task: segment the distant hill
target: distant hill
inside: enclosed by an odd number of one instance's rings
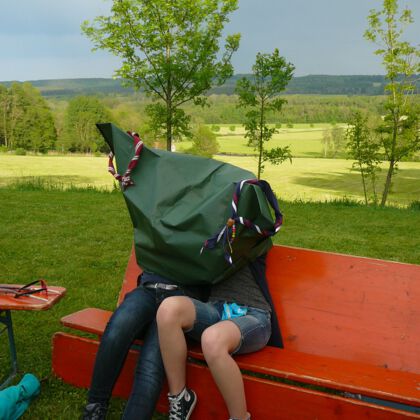
[[[384,76],[378,75],[358,75],[342,76],[336,75],[310,75],[301,77],[294,77],[289,84],[286,93],[291,94],[309,94],[332,95],[382,95],[384,91],[385,80]],[[95,94],[99,95],[118,94],[130,94],[134,92],[132,88],[123,87],[121,80],[108,79],[104,78],[91,78],[87,79],[68,79],[42,80],[30,81],[32,85],[38,88],[44,97],[70,97],[78,95],[86,95]],[[213,94],[233,94],[236,82],[241,77],[250,77],[245,74],[243,75],[236,75],[231,78],[222,86],[213,89],[208,93]],[[0,84],[8,86],[13,82],[0,82]],[[420,89],[420,82],[416,87]]]

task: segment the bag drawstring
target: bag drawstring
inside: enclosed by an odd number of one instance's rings
[[[236,236],[236,224],[238,223],[246,227],[255,231],[259,234],[264,237],[272,236],[280,230],[283,221],[283,217],[279,209],[277,200],[268,182],[256,179],[248,179],[237,183],[232,200],[232,214],[223,228],[211,238],[207,239],[204,243],[200,253],[201,254],[204,249],[214,249],[220,241],[223,245],[225,260],[231,264],[233,263],[232,256],[232,244]],[[270,205],[273,209],[275,214],[275,222],[272,228],[263,230],[257,225],[248,219],[238,216],[238,205],[240,196],[242,189],[245,184],[250,184],[259,186],[264,193]]]
[[[137,133],[128,131],[127,133],[132,137],[134,141],[135,151],[133,158],[132,158],[124,175],[121,175],[116,172],[113,162],[114,155],[112,151],[109,153],[108,172],[112,174],[121,184],[123,190],[135,184],[131,178],[131,173],[137,165],[141,151],[142,151],[144,144]]]

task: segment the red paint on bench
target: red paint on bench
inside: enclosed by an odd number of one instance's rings
[[[420,266],[288,247],[273,247],[269,254],[267,263],[270,288],[279,318],[286,348],[295,351],[356,361],[399,371],[420,373]]]

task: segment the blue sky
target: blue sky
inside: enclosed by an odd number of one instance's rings
[[[379,58],[373,55],[374,46],[363,39],[363,33],[367,26],[366,18],[371,8],[381,8],[382,0],[239,0],[239,8],[231,17],[231,21],[226,29],[227,33],[241,32],[242,36],[241,45],[233,60],[236,73],[249,72],[257,52],[270,52],[277,47],[288,60],[295,64],[297,76],[312,74],[383,74]],[[80,25],[84,19],[90,20],[101,14],[107,14],[111,0],[17,0],[13,2],[1,0],[0,25],[0,81],[92,77],[112,77],[113,71],[119,66],[119,59],[106,52],[91,52],[91,42],[81,34]],[[415,22],[406,32],[406,38],[417,45],[420,41],[420,0],[400,0],[401,5],[406,5],[413,11]]]

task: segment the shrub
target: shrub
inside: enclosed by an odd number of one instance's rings
[[[15,155],[23,156],[26,155],[26,150],[22,148],[17,148],[15,151]]]
[[[220,130],[220,126],[216,125],[212,125],[211,127],[211,131],[215,132],[219,132]]]
[[[7,153],[8,149],[5,145],[0,145],[0,153]]]
[[[287,128],[292,128],[295,126],[291,123],[287,123]]]
[[[236,130],[236,126],[234,125],[232,125],[229,127],[230,131],[234,132]]]
[[[412,202],[411,202],[408,208],[411,210],[420,211],[420,200],[416,200]]]
[[[282,127],[282,124],[280,123],[276,123],[275,126],[276,129],[278,129]]]

